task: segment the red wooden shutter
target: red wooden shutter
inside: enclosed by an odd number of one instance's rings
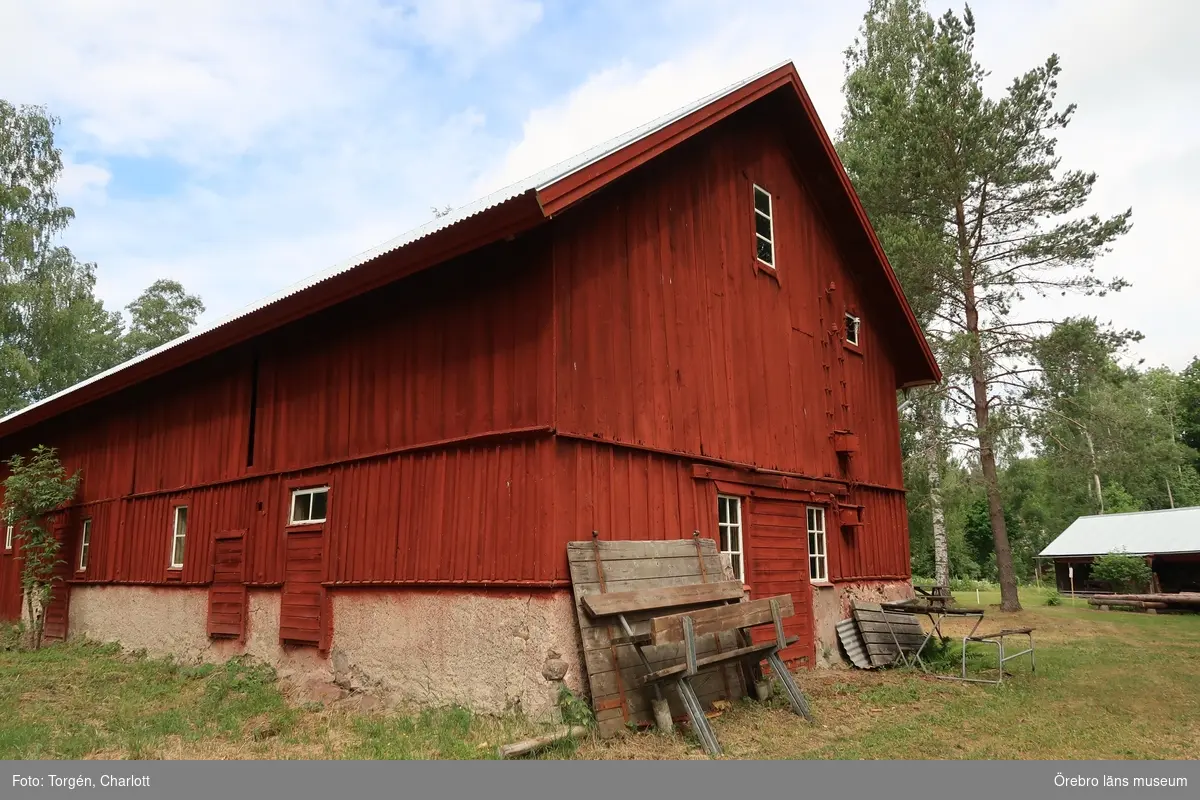
[[[325,599],[325,592],[322,583],[323,530],[290,532],[286,534],[286,557],[285,580],[282,592],[280,618],[280,640],[290,643],[322,646],[322,627]]]
[[[69,562],[75,557],[73,549],[69,546],[66,536],[67,530],[66,526],[58,526],[54,528],[54,536],[60,543],[60,558],[53,571],[54,577],[50,602],[46,608],[43,629],[43,641],[65,641],[68,633],[69,615],[69,597],[70,587],[67,581],[72,577],[73,572]]]
[[[784,662],[793,663],[810,659],[814,651],[811,589],[808,561],[806,503],[787,500],[755,498],[749,502],[748,537],[743,546],[746,552],[748,582],[752,585],[751,599],[759,599],[786,594],[791,594],[796,613],[783,621],[785,635],[798,637],[799,641],[781,652]],[[776,632],[768,626],[760,626],[752,631],[754,642],[773,640]]]
[[[209,594],[207,631],[210,637],[233,638],[244,641],[247,611],[247,592],[244,581],[245,539],[242,531],[218,533],[214,541],[212,570]]]

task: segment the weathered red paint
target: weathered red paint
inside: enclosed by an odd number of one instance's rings
[[[327,644],[332,630],[326,595],[343,587],[399,586],[515,589],[568,585],[564,543],[598,532],[605,539],[716,538],[717,490],[745,496],[747,576],[757,596],[789,592],[797,598],[794,658],[813,654],[804,506],[825,508],[831,581],[907,578],[908,547],[895,393],[898,385],[937,376],[870,233],[857,217],[794,73],[785,70],[741,98],[541,192],[542,225],[511,206],[498,218],[470,223],[469,247],[435,235],[414,255],[405,248],[327,282],[331,299],[307,290],[193,352],[203,356],[122,387],[0,439],[5,454],[43,442],[59,447],[65,464],[85,475],[79,504],[66,515],[74,537],[83,518],[93,519],[89,568],[74,581],[204,586],[213,580],[214,534],[245,530],[242,566],[247,587],[279,587],[296,602],[284,609],[285,640]],[[329,515],[318,534],[287,531],[289,488],[317,483],[330,486]],[[754,257],[752,186],[757,183],[774,196],[777,270],[761,270]],[[189,506],[189,531],[184,570],[169,571],[172,507]],[[862,319],[859,347],[845,346],[842,327],[847,311]],[[300,613],[319,598],[315,617]]]

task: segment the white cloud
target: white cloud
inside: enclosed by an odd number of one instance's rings
[[[406,42],[448,48],[476,59],[522,34],[540,18],[540,4],[524,0],[427,0],[397,8],[380,0],[297,3],[286,0],[181,0],[164,4],[143,0],[56,0],[7,6],[5,47],[0,49],[0,70],[7,94],[49,105],[71,121],[86,140],[76,143],[109,154],[164,155],[200,166],[224,154],[236,154],[260,147],[270,139],[293,140],[318,122],[361,113],[373,103],[403,102],[421,77],[413,74],[405,51],[392,44]]]
[[[61,197],[70,198],[70,203],[86,198],[97,199],[101,197],[112,176],[110,171],[103,167],[93,164],[73,162],[68,156],[63,162],[63,168],[56,189]]]
[[[468,49],[487,52],[501,46],[525,32],[541,20],[543,12],[541,3],[533,0],[515,0],[498,4],[492,0],[419,0],[401,11],[401,19],[411,22],[421,39],[438,48],[458,52]]]
[[[678,4],[677,11],[710,18],[715,23],[697,39],[672,43],[669,30],[662,31],[664,59],[646,66],[615,56],[614,63],[596,71],[559,101],[528,112],[520,139],[496,166],[478,180],[475,190],[481,195],[529,175],[785,60],[796,60],[802,78],[819,111],[832,131],[840,109],[841,61],[805,57],[834,31],[848,38],[857,22],[856,14],[818,12],[819,4],[788,2],[744,4],[718,2]]]

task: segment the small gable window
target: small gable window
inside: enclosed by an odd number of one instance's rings
[[[860,343],[860,337],[861,323],[860,318],[849,313],[845,314],[845,334],[847,343],[858,347]]]
[[[91,532],[92,526],[92,521],[90,518],[83,520],[79,549],[78,571],[82,572],[87,570],[89,558]]]
[[[170,569],[182,569],[184,562],[184,557],[187,529],[188,506],[175,506],[173,515],[174,519],[172,538],[171,561]]]
[[[753,185],[756,249],[756,257],[758,261],[773,269],[776,265],[775,254],[775,245],[773,231],[773,207],[771,194],[760,186]]]
[[[722,495],[718,495],[718,513],[719,549],[722,554],[728,554],[735,577],[739,580],[743,579],[743,560],[741,534],[741,519],[740,498]]]

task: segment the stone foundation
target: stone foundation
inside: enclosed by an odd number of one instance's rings
[[[813,586],[814,635],[816,656],[815,663],[817,667],[834,667],[848,664],[838,642],[836,627],[837,623],[851,616],[851,602],[855,600],[868,603],[895,602],[912,598],[914,593],[910,581],[852,581],[828,586]]]
[[[557,695],[563,683],[579,694],[586,682],[580,666],[580,648],[571,591],[497,592],[449,590],[348,590],[332,593],[333,639],[328,656],[311,647],[282,646],[278,641],[279,590],[251,590],[245,643],[210,639],[206,634],[207,589],[124,586],[79,586],[71,588],[69,635],[119,643],[128,650],[144,649],[153,656],[171,655],[186,662],[221,661],[246,653],[275,667],[281,678],[307,695],[327,700],[349,692],[365,692],[390,704],[426,707],[458,704],[489,715],[519,710],[533,719],[553,719],[557,709]]]

